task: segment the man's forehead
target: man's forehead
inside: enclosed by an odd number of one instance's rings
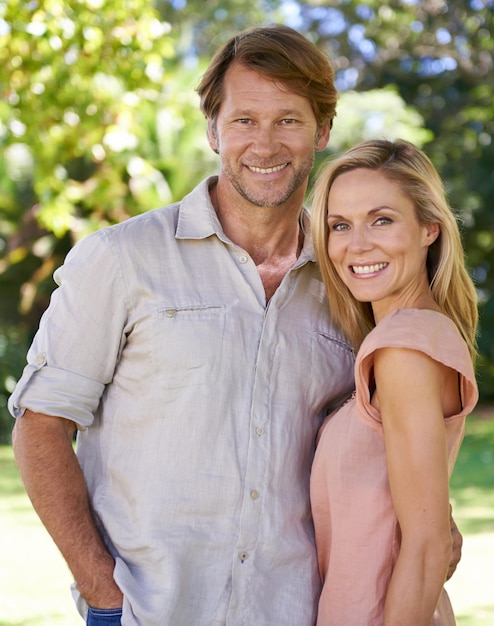
[[[233,66],[226,73],[223,84],[223,104],[246,112],[250,110],[254,111],[260,107],[276,108],[281,112],[301,112],[311,108],[309,100],[304,96],[300,95],[292,86],[283,83],[254,70],[240,66]]]

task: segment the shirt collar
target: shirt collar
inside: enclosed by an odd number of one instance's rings
[[[301,227],[304,233],[304,242],[303,247],[296,266],[300,264],[304,263],[308,261],[315,262],[315,253],[314,249],[312,236],[311,231],[310,214],[307,208],[303,207],[300,219]]]
[[[211,176],[204,180],[187,195],[183,199],[180,204],[177,228],[176,231],[176,237],[180,239],[203,239],[215,234],[223,240],[225,240],[225,236],[222,228],[211,201],[209,190],[217,181],[217,176]]]
[[[204,180],[187,195],[183,199],[180,205],[176,235],[177,239],[203,239],[216,234],[222,241],[230,243],[225,235],[210,198],[209,189],[216,184],[218,176],[211,176]],[[310,217],[308,211],[304,206],[300,219],[304,235],[304,244],[300,255],[294,267],[300,266],[309,261],[315,262],[315,256],[310,225]]]

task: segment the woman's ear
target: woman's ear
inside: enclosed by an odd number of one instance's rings
[[[430,224],[426,224],[424,234],[425,232],[425,245],[430,246],[438,238],[441,231],[439,223],[432,223]]]

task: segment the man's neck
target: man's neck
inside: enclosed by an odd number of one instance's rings
[[[300,225],[301,202],[294,201],[279,207],[257,207],[251,204],[239,202],[235,203],[230,199],[223,197],[216,187],[210,190],[211,199],[216,211],[225,235],[250,255],[256,265],[265,290],[267,301],[271,298],[286,274],[295,263],[301,251],[303,244],[303,236]]]
[[[300,218],[302,206],[302,199],[295,198],[281,206],[275,207],[258,207],[242,199],[228,197],[221,193],[216,186],[209,190],[212,202],[225,235],[234,243],[249,253],[258,266],[270,259],[290,257],[297,258],[301,251]]]

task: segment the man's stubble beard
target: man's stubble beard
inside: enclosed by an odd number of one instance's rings
[[[284,189],[277,190],[273,189],[259,190],[251,188],[240,176],[236,174],[228,164],[222,161],[221,168],[229,182],[240,195],[246,200],[255,206],[269,208],[275,208],[282,205],[287,202],[300,187],[302,184],[306,184],[314,163],[315,157],[313,154],[311,157],[301,164],[299,168],[296,170]]]

